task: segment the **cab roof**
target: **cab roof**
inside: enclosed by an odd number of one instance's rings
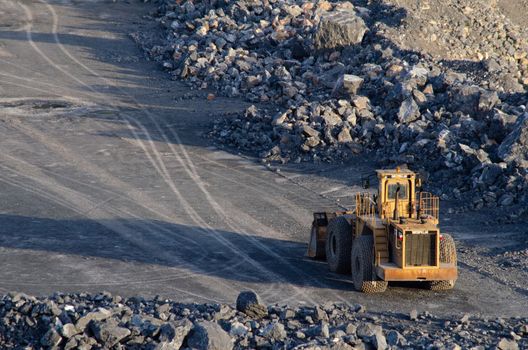
[[[397,175],[401,175],[414,176],[415,174],[414,172],[408,169],[401,169],[395,168],[397,169],[380,169],[376,170],[376,174],[377,172],[378,176]]]

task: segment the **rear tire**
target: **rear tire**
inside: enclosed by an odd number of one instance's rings
[[[443,234],[443,239],[440,240],[440,263],[447,263],[457,265],[457,257],[456,248],[454,240],[451,235],[447,234]],[[428,282],[428,289],[436,291],[449,290],[455,287],[455,280],[444,280],[442,281],[432,281]]]
[[[449,290],[453,288],[455,284],[455,280],[444,280],[442,281],[431,281],[428,286],[429,290],[438,291]]]
[[[330,270],[330,271],[345,274],[350,272],[350,254],[352,246],[352,228],[345,217],[339,216],[330,220],[327,229],[327,238],[325,247],[326,253],[326,257]]]
[[[387,288],[389,282],[380,280],[374,275],[373,237],[371,236],[362,235],[355,239],[353,244],[351,256],[351,266],[353,283],[356,290],[366,293],[377,293],[384,292]]]
[[[456,248],[454,240],[451,235],[447,234],[443,234],[443,239],[440,240],[440,262],[443,263],[457,264],[457,257]]]

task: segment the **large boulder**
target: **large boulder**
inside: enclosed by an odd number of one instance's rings
[[[314,38],[314,45],[317,50],[337,49],[349,46],[356,45],[361,43],[365,34],[368,29],[363,19],[356,14],[355,10],[351,8],[347,8],[332,12],[322,16]]]
[[[253,291],[242,291],[238,296],[236,302],[236,306],[237,310],[244,313],[250,317],[255,318],[261,318],[267,316],[268,312],[266,306],[262,304],[259,296]]]
[[[188,346],[192,349],[201,350],[231,350],[233,347],[233,342],[228,333],[223,330],[221,326],[214,322],[206,321],[195,323],[194,327],[188,337],[187,342]]]
[[[524,113],[517,121],[512,131],[499,146],[497,151],[498,157],[507,162],[516,162],[523,167],[528,167],[528,113]]]

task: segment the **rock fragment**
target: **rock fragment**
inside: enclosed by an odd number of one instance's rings
[[[97,340],[106,347],[110,348],[122,341],[125,338],[131,334],[131,331],[128,329],[120,326],[114,321],[108,321],[104,322],[92,320],[90,323],[90,328]]]
[[[314,37],[314,45],[317,50],[336,49],[347,47],[352,45],[356,45],[361,43],[365,34],[368,29],[362,18],[357,15],[354,9],[343,9],[338,11],[333,12],[323,15],[320,22]]]
[[[497,152],[498,156],[503,160],[507,162],[515,161],[523,167],[528,168],[528,113],[524,113],[518,120],[514,126],[512,131],[504,140],[500,145]]]
[[[407,124],[416,120],[420,117],[420,112],[419,107],[416,103],[412,97],[410,97],[403,101],[399,109],[398,114],[398,120],[402,123]]]
[[[222,329],[216,322],[202,321],[195,324],[187,340],[188,344],[192,349],[201,350],[231,350],[233,347],[233,343],[229,334]]]

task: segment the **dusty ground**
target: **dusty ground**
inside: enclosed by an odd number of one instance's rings
[[[109,291],[124,295],[161,295],[182,300],[233,302],[241,289],[255,288],[267,303],[289,304],[323,302],[327,300],[365,304],[370,310],[407,312],[415,308],[437,313],[470,312],[496,316],[525,315],[528,310],[528,290],[524,282],[528,276],[519,267],[497,266],[497,253],[505,246],[526,247],[526,229],[522,225],[486,226],[482,223],[500,212],[448,215],[449,202],[444,207],[444,226],[460,243],[460,278],[454,291],[436,294],[414,286],[396,285],[383,295],[365,296],[354,291],[347,277],[330,274],[324,264],[303,259],[312,211],[347,203],[361,174],[376,166],[364,160],[343,166],[292,166],[276,171],[263,167],[252,159],[214,148],[201,134],[208,129],[213,113],[241,110],[246,104],[234,99],[206,100],[204,92],[190,94],[185,86],[168,80],[155,64],[146,61],[127,34],[137,30],[154,30],[142,16],[150,7],[105,1],[0,1],[0,105],[0,204],[0,264],[0,292],[15,290],[41,295],[58,291]]]

